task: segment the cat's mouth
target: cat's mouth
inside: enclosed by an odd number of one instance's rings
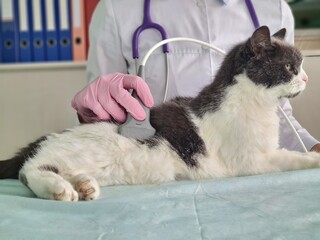
[[[298,80],[293,81],[289,86],[289,90],[290,89],[285,95],[284,97],[289,98],[293,98],[300,94],[306,87],[306,82],[304,81]]]
[[[284,96],[286,98],[293,98],[300,94],[301,92],[302,91],[298,91],[298,92]]]

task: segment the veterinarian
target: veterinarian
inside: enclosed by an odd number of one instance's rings
[[[134,89],[144,104],[148,107],[160,104],[164,99],[166,81],[168,81],[168,88],[165,101],[178,95],[187,96],[194,96],[206,85],[211,82],[223,59],[221,55],[199,45],[185,42],[173,43],[169,44],[168,62],[160,47],[150,58],[146,66],[146,76],[145,81],[136,76],[136,67],[132,52],[132,41],[135,30],[142,24],[145,17],[145,0],[101,0],[94,13],[90,28],[90,47],[87,68],[87,77],[89,84],[75,96],[72,102],[73,108],[77,110],[80,122],[92,122],[113,119],[122,124],[126,119],[126,111],[138,120],[144,120],[145,112],[136,100],[129,93],[126,89]],[[247,39],[259,25],[267,25],[273,33],[283,28],[287,29],[286,40],[293,44],[294,40],[294,19],[290,8],[284,0],[270,0],[266,1],[254,0],[161,0],[150,0],[150,16],[147,20],[159,24],[164,30],[168,38],[179,37],[187,37],[201,40],[227,51],[236,44]],[[288,100],[283,100],[282,107],[293,123],[308,150],[320,151],[319,141],[312,137],[298,122],[292,115],[292,109]],[[153,45],[162,40],[159,31],[155,29],[148,29],[139,35],[139,48],[140,60]],[[302,151],[301,147],[285,121],[281,118],[280,141],[280,146],[292,150]]]

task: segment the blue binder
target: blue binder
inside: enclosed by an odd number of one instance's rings
[[[32,34],[31,32],[32,46],[32,53],[33,61],[45,61],[46,59],[46,52],[44,23],[44,8],[43,1],[41,0],[31,0],[31,12],[30,17],[31,15],[30,21],[32,26],[31,28]]]
[[[3,49],[2,32],[2,16],[1,18],[2,14],[1,1],[0,2],[0,63],[4,62],[3,61],[3,53],[2,49]]]
[[[18,47],[18,20],[17,15],[18,17],[17,10],[14,0],[0,0],[1,6],[1,36],[3,44],[2,53],[3,58],[3,62],[8,63],[18,62],[19,60]]]
[[[18,49],[19,53],[19,58],[20,62],[30,62],[32,61],[31,34],[31,25],[30,21],[31,17],[31,1],[29,0],[16,0],[15,4],[18,8],[19,18],[18,16],[19,22],[19,45]]]
[[[58,61],[59,59],[58,28],[57,29],[58,9],[57,0],[43,0],[44,5],[45,9],[45,23],[46,55],[46,60],[49,61]]]
[[[58,18],[59,44],[60,56],[60,60],[65,61],[71,60],[73,59],[72,50],[72,40],[71,13],[71,4],[70,0],[58,0],[58,7],[59,11],[58,13],[59,17]]]

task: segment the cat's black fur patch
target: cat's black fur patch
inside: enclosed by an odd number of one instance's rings
[[[152,109],[151,112],[150,121],[152,125],[156,130],[156,135],[152,138],[145,141],[145,143],[152,147],[156,146],[161,138],[165,138],[170,144],[172,148],[185,162],[188,166],[193,167],[197,167],[196,155],[202,154],[206,154],[205,144],[202,139],[197,132],[197,127],[191,122],[185,107],[190,104],[191,98],[176,98],[176,99],[158,107]]]
[[[22,148],[13,158],[3,161],[0,161],[0,179],[4,179],[9,178],[18,179],[20,169],[21,169],[23,165],[28,159],[28,158],[32,157],[36,154],[38,149],[40,146],[41,142],[45,141],[48,137],[44,136],[31,143],[26,147]]]

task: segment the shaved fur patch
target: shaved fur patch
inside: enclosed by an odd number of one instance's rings
[[[52,165],[46,164],[47,165],[42,165],[37,168],[41,171],[49,171],[53,172],[57,174],[59,173],[59,169],[56,167]]]

